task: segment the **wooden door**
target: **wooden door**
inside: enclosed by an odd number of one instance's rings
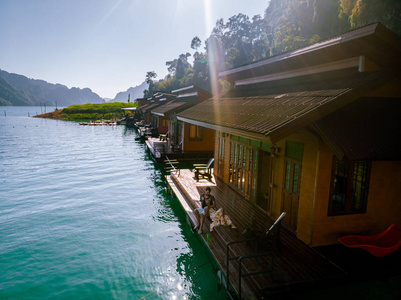
[[[302,162],[287,158],[285,162],[285,171],[283,191],[283,197],[282,210],[288,214],[283,220],[284,224],[292,231],[296,232],[297,228],[298,211],[299,201],[300,182],[301,176],[301,163]]]

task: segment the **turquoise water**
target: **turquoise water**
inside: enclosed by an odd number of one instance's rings
[[[0,118],[0,299],[225,299],[225,292],[217,290],[218,280],[213,272],[214,264],[207,250],[185,221],[185,214],[176,199],[166,194],[161,167],[154,164],[146,152],[143,144],[134,140],[134,132],[122,126],[84,126],[71,122],[29,118],[41,110],[37,107],[1,107]]]

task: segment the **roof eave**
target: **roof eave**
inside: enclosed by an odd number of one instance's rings
[[[151,111],[152,114],[158,116],[165,117],[165,115],[166,114],[162,113]]]
[[[210,129],[217,131],[224,132],[230,134],[241,136],[245,138],[253,139],[258,141],[271,143],[271,140],[269,136],[266,136],[262,134],[243,130],[227,127],[209,123],[204,122],[191,119],[178,116],[177,115],[177,119],[180,121]]]
[[[337,60],[344,59],[353,56],[365,55],[369,53],[376,57],[367,57],[370,59],[376,59],[376,63],[381,63],[386,66],[391,65],[397,62],[392,61],[388,62],[389,58],[378,55],[384,49],[389,48],[396,52],[401,50],[401,38],[378,22],[343,34],[324,41],[263,60],[218,73],[220,77],[232,83],[236,81],[252,77],[263,76],[302,67],[305,63],[309,66],[316,64],[329,62],[328,58],[335,54]],[[369,48],[373,40],[377,46],[376,50]],[[361,43],[359,47],[354,47],[357,42]],[[326,52],[331,53],[328,56]],[[346,51],[339,51],[341,49]]]

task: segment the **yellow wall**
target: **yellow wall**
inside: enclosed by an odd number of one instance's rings
[[[214,151],[215,143],[215,131],[211,129],[205,128],[201,129],[203,130],[203,139],[200,141],[190,141],[189,139],[190,131],[189,133],[190,124],[186,123],[184,123],[184,134],[183,151],[188,152],[195,151],[193,152],[202,151]]]
[[[321,143],[319,158],[319,169],[316,193],[315,218],[313,232],[313,241],[312,246],[335,244],[339,237],[350,234],[374,234],[383,230],[393,223],[401,224],[401,203],[400,199],[401,189],[401,162],[379,161],[372,162],[366,213],[358,214],[335,216],[328,216],[328,211],[330,188],[332,164],[333,153],[326,144]]]

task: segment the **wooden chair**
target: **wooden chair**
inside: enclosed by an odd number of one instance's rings
[[[166,134],[159,134],[159,140],[162,141],[167,141],[168,135],[169,132],[167,130]]]
[[[195,178],[198,183],[199,181],[199,177],[206,178],[210,181],[211,181],[212,174],[211,169],[211,165],[213,164],[214,160],[214,158],[210,158],[207,164],[194,164]]]

